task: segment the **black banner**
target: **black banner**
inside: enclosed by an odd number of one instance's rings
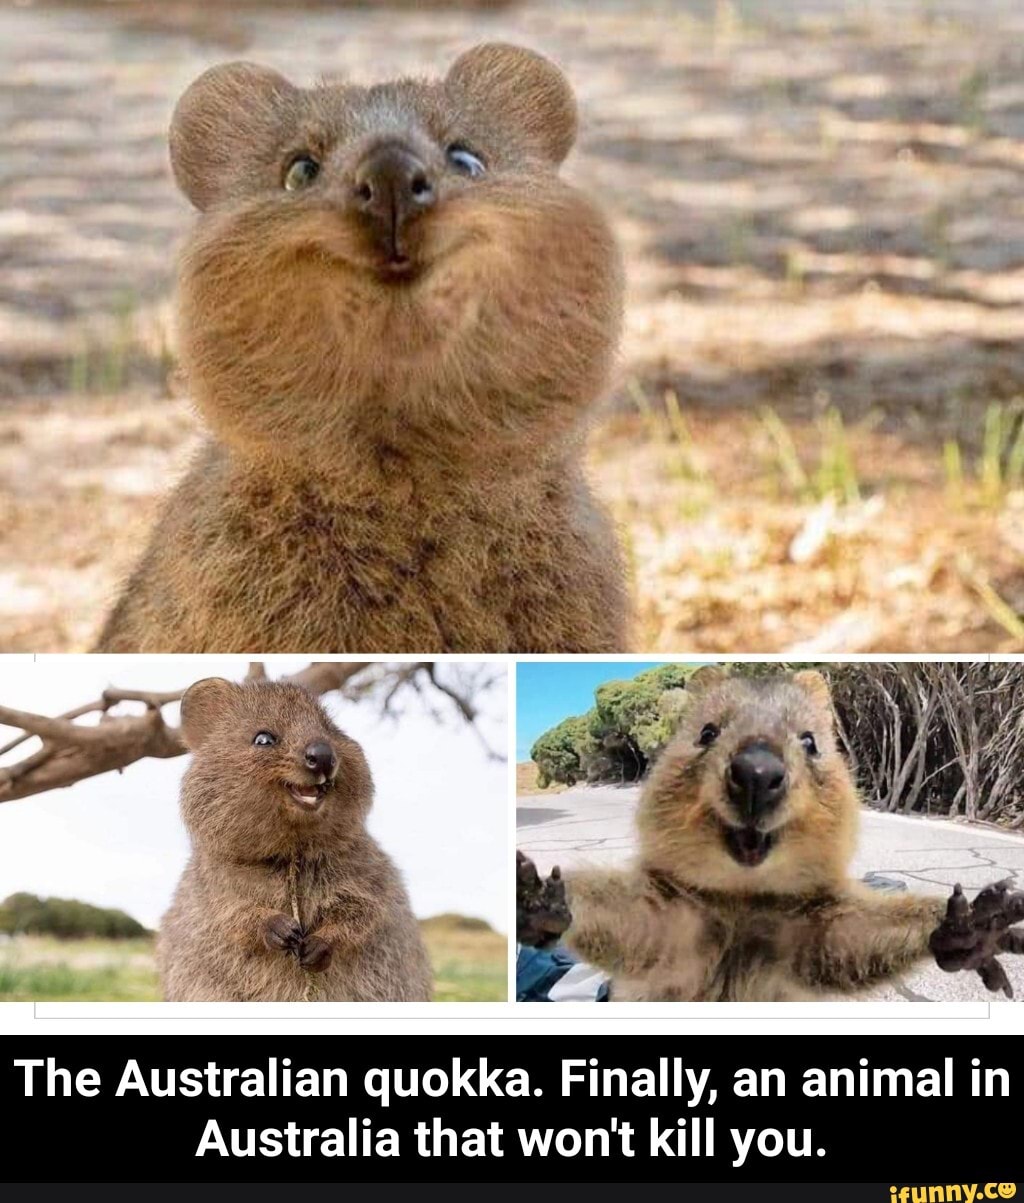
[[[770,1183],[883,1182],[858,1196],[884,1203],[985,1203],[1013,1198],[1022,1160],[1013,1135],[1021,1070],[1020,1042],[969,1037],[533,1036],[510,1037],[406,1036],[0,1037],[0,1083],[4,1176],[12,1182],[135,1182],[153,1176],[165,1183],[394,1182],[560,1182]]]

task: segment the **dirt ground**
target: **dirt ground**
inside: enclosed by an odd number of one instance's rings
[[[365,78],[439,68],[470,43],[495,37],[528,43],[559,59],[577,85],[586,123],[568,172],[607,204],[627,253],[628,325],[616,385],[592,441],[592,476],[622,529],[634,575],[638,614],[633,648],[649,652],[1024,651],[1024,11],[1017,0],[817,0],[684,3],[565,0],[395,14],[385,6],[108,3],[18,3],[0,7],[0,650],[59,651],[87,648],[119,580],[141,548],[157,502],[198,437],[183,385],[174,378],[170,302],[175,247],[191,219],[166,167],[165,128],[175,97],[204,66],[233,56],[262,60],[305,82],[325,73]]]

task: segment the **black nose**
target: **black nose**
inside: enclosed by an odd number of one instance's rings
[[[356,208],[366,216],[377,242],[394,258],[402,257],[402,231],[408,221],[434,204],[436,195],[433,182],[424,163],[406,147],[393,143],[375,148],[357,167],[354,179],[354,199]]]
[[[326,742],[317,742],[308,745],[305,749],[304,756],[306,766],[313,771],[328,777],[332,775],[336,766],[336,759],[332,748]]]
[[[754,743],[742,749],[731,759],[726,778],[727,791],[730,801],[744,819],[755,820],[779,805],[786,795],[787,789],[786,766],[780,757],[766,744]]]

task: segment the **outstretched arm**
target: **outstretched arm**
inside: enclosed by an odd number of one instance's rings
[[[958,885],[948,904],[943,899],[911,895],[884,895],[859,886],[806,918],[795,943],[795,972],[806,984],[823,989],[850,991],[869,986],[933,955],[939,967],[949,972],[976,971],[988,989],[1012,996],[1012,987],[995,954],[1024,952],[1024,929],[1013,930],[1013,925],[1024,920],[1024,893],[1011,891],[1007,880],[986,888],[969,904]]]
[[[929,939],[945,912],[944,900],[921,896],[884,894],[856,884],[847,892],[806,916],[797,928],[793,954],[795,976],[812,989],[850,992],[864,988],[899,973],[929,955]]]
[[[616,978],[654,975],[662,965],[677,984],[682,967],[690,966],[703,925],[698,911],[679,898],[667,900],[649,875],[637,872],[592,870],[573,872],[563,877],[557,867],[546,881],[540,878],[533,863],[521,853],[517,854],[517,937],[521,943],[542,947],[564,936],[565,943],[580,957]]]

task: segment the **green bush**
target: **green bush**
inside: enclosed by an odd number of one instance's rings
[[[686,666],[668,665],[646,671],[629,680],[612,681],[599,686],[595,693],[595,705],[590,724],[590,733],[597,741],[622,740],[643,763],[657,756],[675,730],[682,707],[675,704],[682,698],[687,679],[695,670]]]
[[[539,737],[531,749],[531,757],[538,766],[538,786],[543,789],[553,782],[558,782],[571,785],[584,778],[579,751],[585,744],[588,733],[589,716],[575,716],[566,719]]]
[[[145,937],[151,934],[146,928],[122,910],[97,907],[77,900],[54,898],[43,898],[27,893],[15,893],[0,903],[0,932],[8,935],[23,934],[51,935],[60,938],[75,938],[94,937],[121,939]]]
[[[675,730],[685,703],[685,682],[696,670],[695,666],[667,665],[644,671],[630,680],[613,680],[600,685],[595,692],[595,706],[584,715],[568,718],[541,736],[530,751],[538,769],[538,784],[542,789],[554,781],[570,785],[582,781],[633,781],[642,776]]]

